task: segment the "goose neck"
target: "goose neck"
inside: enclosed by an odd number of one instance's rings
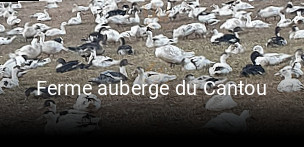
[[[121,72],[124,76],[128,77],[128,75],[126,71],[126,67],[124,66],[120,66],[120,74]]]

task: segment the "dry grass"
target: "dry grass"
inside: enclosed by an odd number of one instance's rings
[[[100,97],[102,101],[102,108],[97,115],[101,117],[100,127],[103,134],[132,133],[149,133],[153,134],[161,132],[166,134],[187,133],[196,133],[203,134],[208,133],[203,129],[203,125],[212,118],[222,112],[212,112],[204,110],[204,104],[211,97],[205,95],[200,91],[197,96],[178,96],[172,91],[169,96],[160,96],[155,100],[148,99],[148,96],[104,96]],[[228,63],[232,66],[233,72],[228,75],[228,79],[234,81],[241,81],[254,84],[267,84],[267,96],[235,96],[234,98],[238,105],[235,109],[224,111],[239,114],[246,109],[250,110],[252,117],[247,120],[249,133],[259,135],[267,133],[274,136],[278,133],[302,133],[304,120],[303,92],[288,93],[279,93],[276,88],[281,79],[273,74],[288,63],[276,66],[266,67],[267,75],[247,78],[241,78],[239,75],[241,68],[250,62],[249,57],[251,48],[255,45],[261,45],[265,46],[266,40],[274,35],[274,27],[275,21],[271,20],[272,27],[268,29],[247,29],[240,35],[242,44],[247,50],[243,55],[236,55],[228,59]],[[66,53],[55,56],[52,63],[44,67],[30,71],[24,77],[20,79],[20,87],[13,89],[5,90],[6,94],[0,96],[0,126],[1,130],[15,131],[25,134],[29,134],[32,132],[43,132],[43,121],[35,120],[44,112],[37,109],[42,106],[44,99],[29,98],[26,102],[24,92],[26,88],[37,85],[37,80],[44,80],[50,83],[78,83],[82,85],[86,84],[88,79],[94,77],[98,76],[100,72],[110,69],[118,70],[118,67],[104,68],[94,68],[87,70],[79,70],[61,74],[55,72],[56,59],[60,57],[70,60],[84,60],[74,53]],[[207,71],[181,71],[178,66],[172,69],[169,65],[154,57],[154,49],[147,48],[144,41],[137,41],[135,39],[128,41],[138,53],[134,56],[129,56],[123,57],[116,55],[116,49],[118,45],[112,44],[106,46],[106,55],[116,59],[126,58],[131,62],[136,64],[128,67],[129,73],[134,70],[137,66],[141,66],[147,69],[177,75],[178,79],[170,84],[172,88],[183,79],[186,74],[191,73],[197,76],[207,74]],[[205,39],[194,38],[194,35],[187,40],[180,40],[177,46],[187,51],[193,51],[198,55],[203,55],[212,60],[219,61],[219,56],[227,47],[227,45],[215,46],[210,43],[209,38]],[[83,43],[79,40],[93,31],[95,26],[94,17],[88,12],[82,15],[83,19],[83,24],[78,26],[67,26],[67,35],[63,36],[65,46],[75,46]],[[53,27],[58,27],[62,21],[66,21],[71,17],[76,15],[71,13],[72,3],[87,5],[87,2],[79,0],[65,0],[58,9],[52,9],[49,12],[53,20],[45,23]],[[24,8],[19,11],[19,16],[22,20],[21,27],[26,21],[36,22],[28,17],[29,15],[43,10],[44,3],[40,2],[34,2],[32,3],[23,3]],[[161,23],[163,28],[159,31],[155,31],[154,34],[162,33],[170,38],[172,35],[172,30],[183,24],[193,21],[182,17],[173,22],[166,21]],[[11,45],[5,46],[0,46],[0,63],[4,63],[8,58],[7,54],[27,44],[20,35]],[[303,46],[303,40],[288,40],[288,45],[281,48],[269,48],[264,52],[281,52],[293,54],[295,50]],[[57,103],[59,110],[63,110],[72,106],[75,101],[75,96],[71,97],[63,97],[53,98]],[[259,1],[252,4],[258,9],[270,4],[285,5],[288,0],[270,1],[265,2]],[[281,35],[288,39],[289,28],[282,30]],[[218,4],[223,0],[218,0],[201,3],[204,5],[210,6],[213,2]],[[130,27],[118,28],[115,25],[111,26],[119,31],[129,30]],[[208,29],[220,27],[218,26],[208,26]],[[5,24],[3,17],[0,24]],[[132,79],[127,83],[132,84]],[[299,27],[304,29],[303,25]],[[6,34],[0,34],[2,37]]]

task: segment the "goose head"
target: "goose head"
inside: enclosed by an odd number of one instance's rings
[[[298,31],[300,29],[296,26],[293,26],[291,31],[294,32]]]
[[[28,97],[33,93],[37,91],[37,87],[32,87],[28,88],[25,92],[25,96]]]
[[[281,28],[277,26],[275,29],[275,34],[276,36],[280,36],[279,32],[281,31]]]
[[[293,3],[291,1],[287,3],[286,8],[293,8]]]
[[[64,64],[66,64],[66,62],[63,58],[59,58],[59,60],[58,58],[56,62],[63,65]]]
[[[119,65],[121,66],[119,67],[123,67],[129,65],[134,65],[131,63],[129,63],[127,59],[123,59],[121,60]]]
[[[250,57],[253,64],[256,65],[256,61],[255,61],[258,57],[262,57],[263,55],[259,53],[261,52],[254,51],[252,52]]]
[[[302,48],[299,48],[301,49],[297,49],[295,52],[295,55],[296,61],[302,60],[303,54],[304,53]]]
[[[61,26],[63,26],[67,25],[67,22],[63,22],[62,21]]]
[[[258,45],[254,46],[252,50],[255,51],[256,51],[263,55],[264,54],[264,50],[262,46]]]
[[[186,75],[184,79],[186,82],[191,81],[195,79],[195,76],[193,74],[190,74]]]
[[[276,75],[274,76],[280,76],[286,78],[284,79],[291,78],[292,77],[291,72],[292,68],[293,67],[287,66],[285,67],[278,72],[274,74]]]

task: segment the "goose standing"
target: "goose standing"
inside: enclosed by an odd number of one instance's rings
[[[237,54],[244,53],[245,49],[239,42],[237,42],[235,43],[230,45],[225,51],[226,53],[233,54]]]
[[[90,82],[100,84],[104,84],[119,83],[121,81],[126,81],[128,80],[128,76],[125,65],[126,66],[129,65],[133,65],[129,63],[127,59],[124,59],[120,61],[119,65],[120,65],[119,69],[120,71],[118,72],[109,70],[101,73],[98,78],[92,78],[88,81]]]
[[[269,39],[266,45],[266,47],[270,46],[274,47],[279,46],[283,46],[287,45],[287,40],[286,40],[282,37],[280,36],[280,32],[281,28],[277,26],[275,29],[275,34],[276,36]]]
[[[183,68],[186,70],[199,70],[205,68],[203,67],[207,67],[212,64],[216,62],[214,62],[210,61],[210,60],[203,56],[193,56],[195,57],[188,58],[184,58],[183,64]]]
[[[227,112],[222,113],[216,117],[207,122],[207,123],[204,127],[213,131],[216,133],[225,134],[230,133],[228,134],[233,134],[244,133],[247,129],[246,119],[250,117],[250,115],[248,110],[244,110],[239,117],[238,115],[231,113],[225,113]]]
[[[32,25],[31,27],[29,22],[26,22],[24,26],[24,27],[22,34],[23,38],[24,36],[26,43],[27,41],[27,39],[32,38],[38,33],[37,29],[33,26]]]
[[[36,59],[42,52],[40,43],[38,43],[38,39],[36,38],[34,38],[31,43],[30,45],[26,45],[15,51],[15,54],[18,55],[23,56],[21,55],[26,55],[28,59]]]
[[[227,79],[228,78],[217,78],[207,75],[200,76],[198,77],[193,76],[195,75],[189,74],[185,76],[184,80],[185,80],[187,84],[189,84],[192,89],[195,87],[197,89],[204,90],[206,85],[206,89],[208,89],[212,88],[217,85],[220,84],[224,83]],[[214,85],[206,83],[208,82],[213,82],[214,84]]]
[[[292,29],[292,31],[290,31],[289,39],[303,39],[304,37],[304,30],[298,30],[300,29],[296,26],[293,26]]]
[[[237,83],[230,81],[225,84],[225,92],[227,92],[223,95],[217,95],[211,96],[213,97],[209,99],[206,104],[205,107],[207,110],[216,111],[220,111],[233,108],[237,106],[237,103],[232,99],[231,94],[228,93],[229,89],[230,89],[230,85],[234,84],[235,86],[236,84]],[[237,88],[236,86],[235,88]]]
[[[293,92],[303,90],[304,88],[303,84],[297,79],[292,78],[291,68],[284,68],[280,70],[279,74],[281,74],[284,78],[285,79],[281,81],[278,86],[277,89],[280,92]],[[277,73],[276,75],[278,75]]]
[[[12,41],[17,37],[15,36],[11,37],[4,38],[6,37],[0,37],[0,45],[7,45],[11,43],[12,43]]]
[[[5,32],[5,28],[1,23],[0,26],[0,33]]]
[[[72,17],[71,20],[70,18],[67,24],[70,25],[78,25],[82,23],[81,15],[80,14],[82,13],[78,12],[77,11],[77,16],[76,17]]]
[[[182,64],[184,60],[184,58],[190,58],[194,56],[196,54],[193,52],[186,52],[183,50],[175,46],[171,45],[167,45],[165,46],[164,46],[156,48],[155,52],[155,56],[168,63],[170,63],[171,67],[172,67],[176,64]]]
[[[230,65],[228,65],[226,61],[229,56],[229,54],[227,53],[223,53],[220,58],[220,63],[216,63],[211,67],[209,69],[209,74],[212,76],[216,75],[227,74],[231,72],[232,71],[232,67],[231,69]]]
[[[65,25],[67,25],[67,23],[66,22],[62,22],[60,28],[61,29],[55,28],[51,29],[46,31],[45,34],[47,36],[52,36],[61,35],[65,35],[66,33]]]
[[[165,83],[172,80],[176,79],[176,76],[174,75],[170,75],[156,72],[150,71],[146,71],[146,73],[142,67],[137,67],[136,71],[138,74],[138,75],[135,80],[134,79],[133,85],[138,84],[138,85],[149,84],[147,85],[154,84],[158,84]]]
[[[262,56],[263,57],[257,57],[255,60],[256,65],[263,65],[261,66],[268,65],[276,65],[286,61],[290,59],[292,56],[287,54],[281,53],[264,53],[264,48],[259,45],[257,45],[253,47],[253,51],[255,51],[259,52]]]

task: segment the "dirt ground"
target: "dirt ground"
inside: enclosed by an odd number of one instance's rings
[[[227,78],[232,81],[256,84],[267,84],[267,96],[233,96],[234,100],[238,103],[238,107],[220,112],[207,111],[204,107],[207,100],[211,97],[199,92],[197,96],[179,96],[172,92],[167,96],[160,96],[154,100],[149,99],[148,96],[98,96],[102,101],[102,109],[95,115],[101,118],[99,134],[107,135],[128,134],[162,134],[166,135],[181,134],[210,134],[203,127],[208,121],[223,112],[232,112],[238,115],[244,110],[249,110],[251,115],[247,121],[248,129],[247,133],[255,136],[268,135],[293,135],[304,134],[304,103],[303,91],[291,93],[280,93],[276,90],[281,78],[274,75],[278,70],[289,63],[285,63],[277,66],[265,67],[267,73],[262,76],[255,76],[248,78],[238,76],[242,68],[249,63],[251,50],[254,45],[260,45],[264,47],[268,39],[274,35],[275,20],[270,19],[271,27],[266,29],[246,29],[240,35],[241,43],[246,49],[246,53],[228,58],[227,62],[234,70]],[[96,77],[103,71],[110,69],[118,71],[118,66],[107,68],[93,68],[68,72],[63,74],[55,72],[56,59],[60,57],[69,60],[84,60],[75,53],[63,53],[55,56],[49,65],[30,71],[20,79],[20,87],[12,89],[5,89],[6,94],[0,96],[0,122],[1,134],[12,133],[17,133],[25,135],[35,133],[43,133],[45,121],[37,119],[44,113],[39,108],[43,105],[44,99],[29,98],[25,100],[24,92],[28,87],[36,86],[39,79],[56,84],[61,83],[86,84],[89,78]],[[197,76],[207,74],[207,70],[191,71],[181,71],[179,66],[173,68],[154,56],[154,48],[147,48],[144,41],[138,41],[134,39],[126,41],[137,51],[137,55],[121,57],[115,53],[119,44],[110,44],[105,47],[106,51],[105,55],[109,56],[115,59],[127,59],[134,64],[127,67],[129,75],[137,66],[141,66],[148,70],[177,75],[177,80],[169,83],[172,88],[183,80],[184,76],[191,73]],[[219,61],[219,57],[228,46],[224,45],[219,46],[211,45],[209,36],[205,39],[192,37],[187,40],[179,40],[177,46],[187,51],[193,51],[198,55],[202,55],[213,61]],[[67,34],[63,36],[65,47],[81,45],[80,40],[93,31],[95,26],[94,19],[90,12],[82,14],[83,23],[79,26],[66,26]],[[48,10],[53,20],[44,23],[52,27],[59,27],[61,22],[77,15],[71,12],[72,4],[88,5],[89,1],[79,0],[64,0],[58,8]],[[19,10],[18,17],[22,18],[21,27],[27,22],[37,22],[29,17],[32,14],[43,11],[45,2],[31,2],[23,4],[23,8]],[[152,33],[157,34],[163,34],[172,38],[172,30],[183,24],[196,21],[181,17],[174,21],[162,20],[162,29]],[[8,58],[8,54],[27,44],[20,35],[11,45],[0,46],[0,63],[4,63]],[[267,48],[264,52],[279,52],[293,54],[296,49],[303,47],[303,40],[288,40],[288,46],[277,48]],[[255,7],[253,16],[255,17],[257,10],[269,5],[285,6],[289,0],[270,0],[251,2]],[[58,111],[72,107],[75,102],[76,96],[69,97],[56,97],[51,99],[56,100]],[[205,1],[200,0],[202,5],[208,7],[214,3],[219,4],[225,0]],[[280,34],[287,39],[291,28],[284,28]],[[120,27],[110,25],[120,32],[130,29],[130,26]],[[215,26],[207,26],[208,30],[219,27],[224,21],[221,16],[221,23]],[[0,23],[8,27],[4,18],[0,18]],[[134,77],[126,83],[132,85]],[[301,1],[294,1],[294,5],[299,5]],[[287,14],[288,19],[294,17]],[[304,29],[303,23],[299,28]],[[2,32],[0,36],[7,36]],[[141,15],[142,21],[145,16]],[[302,77],[300,81],[304,82]]]

